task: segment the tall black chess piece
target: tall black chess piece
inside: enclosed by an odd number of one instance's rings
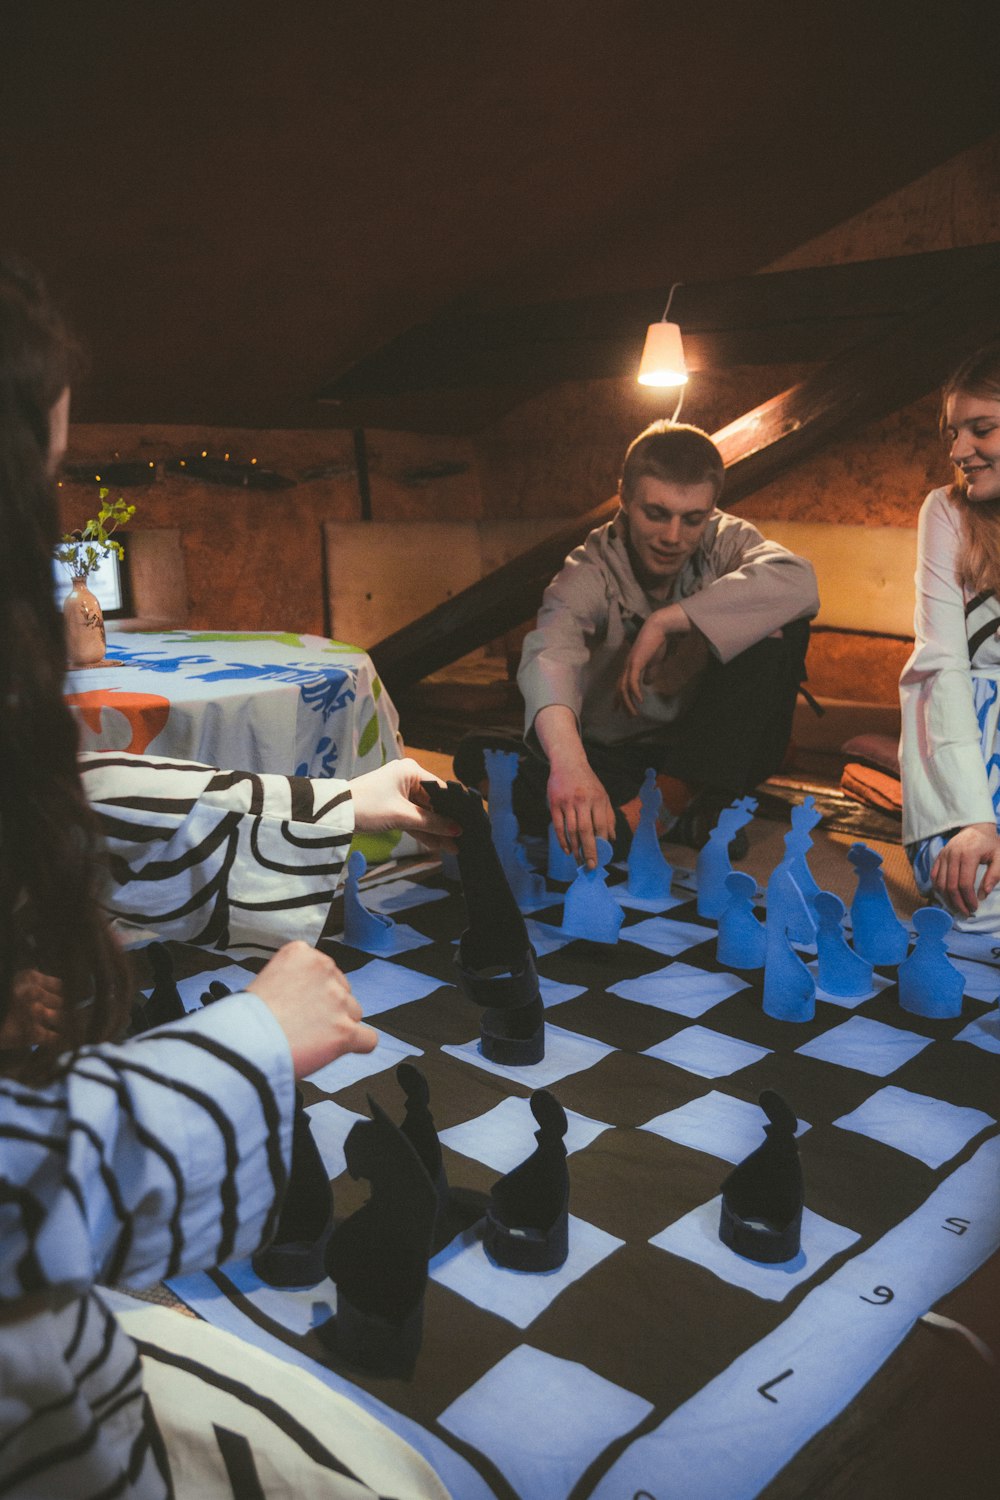
[[[170,952],[163,943],[154,942],[145,950],[152,972],[153,984],[149,997],[135,1007],[129,1034],[134,1036],[157,1027],[183,1018],[186,1012],[175,982],[173,962]]]
[[[410,1377],[422,1342],[423,1304],[437,1203],[435,1188],[411,1142],[369,1096],[372,1119],[357,1122],[345,1141],[345,1158],[352,1177],[371,1181],[369,1201],[336,1228],[326,1248],[326,1272],[337,1285],[337,1313],[317,1331],[325,1344],[348,1362],[375,1375]]]
[[[559,1268],[568,1256],[568,1210],[569,1182],[564,1137],[568,1126],[564,1109],[548,1090],[537,1090],[531,1095],[530,1106],[538,1126],[535,1151],[493,1186],[484,1229],[484,1246],[489,1255],[500,1264],[511,1269],[540,1272]]]
[[[730,1172],[722,1185],[722,1203],[719,1235],[722,1242],[737,1253],[752,1260],[770,1264],[792,1260],[800,1250],[803,1197],[803,1181],[796,1140],[797,1118],[785,1100],[773,1090],[764,1090],[758,1100],[768,1119],[764,1142]]]
[[[397,1066],[396,1077],[405,1095],[405,1113],[400,1129],[416,1151],[435,1188],[440,1210],[447,1209],[449,1188],[438,1135],[429,1105],[430,1093],[426,1079],[420,1070],[411,1063],[404,1061]]]
[[[301,1094],[297,1089],[290,1172],[277,1224],[271,1242],[251,1257],[253,1269],[260,1279],[273,1286],[285,1288],[315,1285],[325,1277],[324,1255],[327,1243],[333,1231],[333,1200],[328,1174],[312,1135],[309,1119]]]
[[[469,925],[460,940],[456,960],[460,985],[466,997],[481,1007],[481,1046],[483,1056],[499,1064],[521,1066],[537,1063],[544,1057],[544,1010],[540,995],[534,953],[525,925],[492,840],[491,825],[479,793],[452,781],[444,789],[431,781],[423,783],[435,811],[458,822],[462,830],[458,843],[458,862]]]

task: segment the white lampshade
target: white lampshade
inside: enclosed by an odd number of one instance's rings
[[[680,326],[674,322],[661,321],[649,325],[637,378],[640,384],[661,387],[674,387],[686,384],[688,379],[685,363]]]

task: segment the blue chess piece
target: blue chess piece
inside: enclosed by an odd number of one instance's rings
[[[544,877],[530,867],[526,850],[520,842],[516,842],[505,851],[498,851],[503,869],[518,907],[523,910],[529,910],[541,904],[548,904],[549,899]]]
[[[822,814],[816,807],[814,797],[810,794],[804,798],[802,803],[793,807],[790,816],[791,825],[798,837],[798,851],[793,860],[792,873],[796,883],[807,903],[815,909],[815,901],[820,889],[807,863],[807,854],[813,843],[810,830],[820,821]]]
[[[736,833],[751,820],[757,806],[756,800],[748,797],[737,800],[722,810],[708,840],[699,853],[696,863],[697,911],[700,916],[712,919],[720,918],[729,898],[726,886],[727,876],[733,872],[729,856],[729,846]]]
[[[344,891],[344,940],[348,945],[364,951],[377,954],[391,951],[393,946],[393,929],[395,924],[388,917],[369,911],[361,901],[358,884],[367,867],[365,856],[359,849],[351,850],[347,863],[347,878]]]
[[[814,901],[814,909],[818,916],[817,938],[819,987],[831,995],[847,998],[868,996],[872,990],[873,965],[848,945],[842,924],[845,910],[843,902],[832,892],[818,891]]]
[[[520,842],[520,830],[512,805],[512,786],[517,773],[519,757],[516,752],[486,749],[483,754],[489,780],[488,809],[492,838],[505,874],[519,908],[527,909],[542,903],[546,896],[545,879],[530,868],[526,852]]]
[[[961,1015],[964,992],[964,977],[949,960],[944,939],[953,925],[953,918],[943,908],[932,906],[918,909],[912,918],[917,937],[913,952],[899,965],[898,974],[899,1003],[903,1009],[913,1014],[934,1019],[952,1019]]]
[[[671,893],[672,870],[661,849],[657,832],[657,820],[663,801],[661,792],[657,786],[655,769],[648,767],[639,794],[641,813],[638,825],[633,835],[627,863],[628,873],[627,889],[629,894],[643,900],[667,899]]]
[[[785,857],[773,871],[768,881],[766,897],[768,930],[773,926],[783,934],[787,932],[790,942],[809,947],[816,941],[816,923],[811,909],[795,879],[794,870],[796,862],[802,855],[811,840],[807,831],[793,827],[785,836]]]
[[[717,960],[723,967],[747,970],[762,968],[765,962],[767,938],[766,929],[757,918],[753,908],[756,886],[754,878],[746,873],[737,871],[729,874],[726,879],[728,902],[718,920]]]
[[[574,936],[608,944],[616,943],[625,914],[607,887],[607,866],[612,856],[612,845],[599,837],[596,842],[598,864],[593,870],[581,864],[565,898],[561,930]]]
[[[848,858],[854,867],[858,882],[851,908],[854,950],[875,965],[891,966],[900,964],[906,956],[909,944],[907,931],[894,912],[881,871],[882,857],[863,842],[854,842],[848,852]]]
[[[548,830],[547,857],[547,876],[550,881],[569,884],[575,879],[577,872],[577,863],[574,857],[563,849],[558,840],[554,824],[550,823]]]
[[[787,932],[777,924],[770,909],[767,914],[765,971],[763,995],[763,1009],[766,1014],[777,1019],[798,1022],[810,1022],[815,1016],[815,982],[809,969],[791,946]]]
[[[512,805],[512,790],[518,767],[518,756],[516,752],[491,749],[483,751],[489,784],[488,810],[493,840],[502,862],[506,864],[506,856],[519,842],[520,830]]]

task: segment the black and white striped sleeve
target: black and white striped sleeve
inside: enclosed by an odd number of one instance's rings
[[[121,1046],[86,1047],[55,1082],[38,1090],[5,1078],[0,1084],[0,1303],[52,1289],[79,1293],[98,1281],[143,1287],[166,1277],[250,1254],[271,1232],[290,1162],[294,1084],[291,1059],[284,1033],[259,997],[245,992]]]
[[[159,936],[222,948],[242,944],[274,947],[298,937],[314,945],[321,934],[332,896],[341,884],[355,826],[349,782],[219,770],[208,766],[116,752],[81,753],[79,763],[85,794],[98,816],[106,844],[111,882],[109,913],[117,923],[155,929]]]

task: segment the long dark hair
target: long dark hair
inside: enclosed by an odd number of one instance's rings
[[[0,1017],[8,1012],[13,974],[20,967],[34,967],[61,980],[66,998],[66,1025],[59,1050],[117,1035],[122,1026],[128,997],[123,960],[100,912],[100,842],[94,820],[83,796],[76,765],[77,731],[62,695],[66,661],[62,621],[53,599],[52,552],[58,533],[54,485],[49,469],[49,414],[73,373],[74,348],[36,273],[15,258],[0,256]],[[7,1066],[42,1077],[55,1061],[38,1050],[31,1059],[7,1059]]]

